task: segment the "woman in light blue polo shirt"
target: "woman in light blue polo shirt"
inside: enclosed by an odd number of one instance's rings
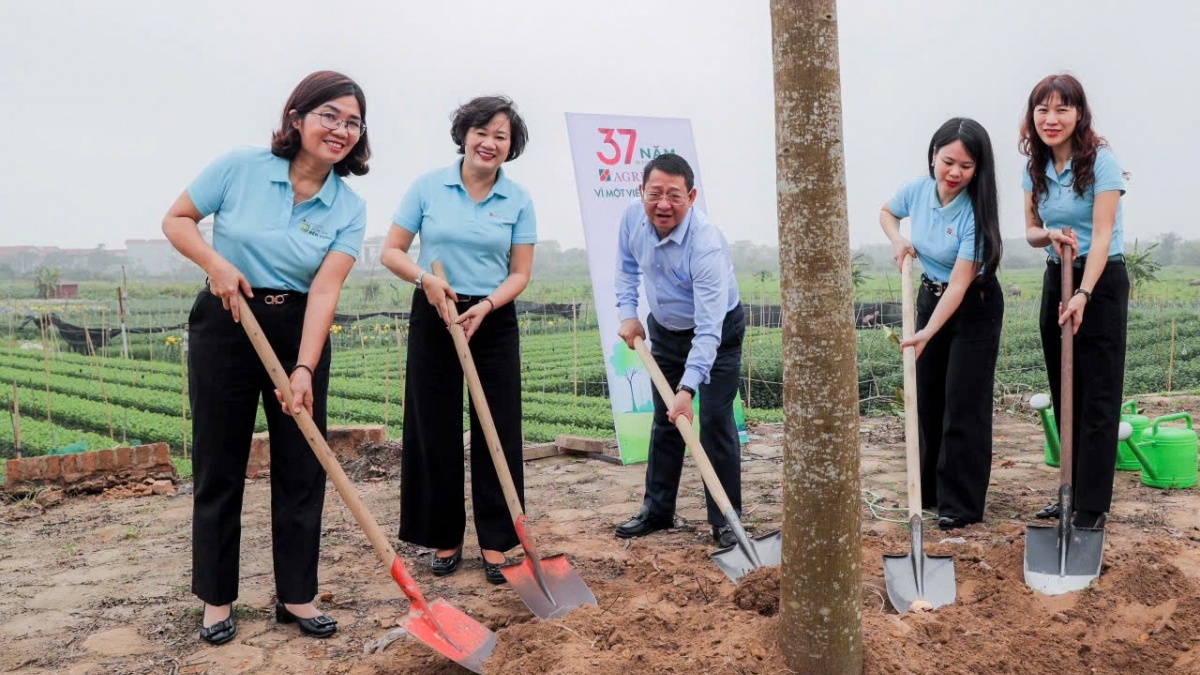
[[[1120,197],[1125,193],[1124,175],[1107,143],[1092,129],[1092,115],[1081,83],[1069,74],[1044,77],[1031,91],[1021,132],[1021,151],[1029,158],[1024,173],[1026,240],[1033,246],[1046,248],[1048,256],[1043,285],[1040,321],[1045,362],[1057,420],[1059,407],[1061,325],[1072,319],[1075,328],[1073,441],[1075,450],[1072,483],[1076,527],[1102,528],[1112,498],[1124,373],[1129,286],[1123,253],[1123,221]],[[1061,308],[1061,254],[1064,244],[1075,248],[1073,295],[1066,308]],[[1051,503],[1036,514],[1040,518],[1058,518],[1061,512],[1058,503]]]
[[[276,619],[282,623],[298,623],[303,634],[324,638],[337,631],[336,621],[315,609],[320,531],[326,476],[297,425],[286,416],[305,408],[324,434],[330,358],[329,330],[342,285],[359,252],[365,228],[365,204],[344,182],[342,176],[366,174],[370,152],[366,132],[366,106],[362,88],[342,74],[322,70],[302,80],[284,105],[280,128],[274,132],[270,149],[242,148],[219,158],[200,174],[167,212],[162,229],[173,245],[206,272],[209,284],[199,294],[189,316],[189,393],[193,419],[194,485],[192,590],[205,604],[200,637],[217,645],[233,639],[237,628],[231,607],[238,595],[240,523],[244,481],[259,398],[263,399],[270,437],[272,545],[276,587]],[[288,369],[296,407],[287,411],[239,322],[237,295],[243,292],[284,367]],[[211,245],[201,237],[196,223],[209,214],[216,214]]]
[[[880,222],[892,245],[896,262],[902,265],[905,256],[916,255],[924,270],[917,302],[917,333],[901,343],[903,348],[914,347],[917,355],[917,393],[920,434],[922,503],[937,506],[939,529],[959,528],[983,519],[992,458],[992,403],[994,378],[1004,306],[1002,291],[996,277],[1002,251],[993,152],[987,131],[973,119],[953,118],[941,126],[933,136],[928,149],[929,175],[904,184],[881,210]],[[900,235],[900,220],[911,218],[912,243]]]
[[[527,141],[527,128],[509,98],[490,96],[473,99],[456,110],[450,133],[463,159],[416,179],[397,208],[382,252],[382,263],[400,278],[416,284],[410,318],[402,456],[400,540],[437,549],[430,569],[438,577],[455,572],[461,561],[466,524],[462,427],[463,372],[448,328],[447,302],[456,304],[511,473],[523,502],[523,482],[519,332],[514,302],[530,281],[537,222],[528,192],[505,176],[501,165],[520,156]],[[473,403],[469,406],[473,511],[486,579],[494,585],[505,582],[500,570],[506,551],[519,544]],[[406,252],[419,234],[421,242],[419,260],[414,262]],[[435,261],[442,261],[449,281],[436,277],[430,268]]]

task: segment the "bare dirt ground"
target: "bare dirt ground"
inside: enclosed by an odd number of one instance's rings
[[[402,639],[381,652],[365,655],[363,647],[387,632],[409,607],[331,487],[326,504],[319,604],[340,622],[336,637],[318,642],[274,621],[267,482],[259,480],[246,485],[238,637],[217,649],[199,642],[199,603],[189,592],[191,499],[185,486],[178,496],[72,498],[45,509],[24,501],[0,506],[0,673],[279,673],[357,675],[466,672],[414,639]],[[1137,474],[1118,472],[1101,578],[1085,592],[1051,598],[1033,593],[1023,582],[1024,523],[1054,495],[1058,471],[1042,463],[1040,430],[1031,414],[998,410],[993,477],[986,522],[949,534],[926,528],[929,551],[954,555],[959,601],[934,613],[897,615],[885,600],[881,555],[908,551],[903,527],[874,518],[868,500],[885,507],[903,505],[903,427],[895,418],[864,418],[862,427],[864,660],[867,674],[1200,674],[1200,491],[1159,491],[1141,486]],[[455,575],[437,580],[427,572],[430,553],[407,546],[397,548],[429,597],[442,597],[496,631],[500,641],[486,667],[488,674],[787,673],[778,644],[778,572],[758,572],[735,588],[707,557],[712,550],[697,470],[687,463],[676,529],[628,542],[612,536],[612,527],[637,510],[645,468],[558,457],[526,463],[526,499],[542,553],[564,552],[595,593],[600,605],[576,610],[560,620],[537,622],[510,589],[485,584],[472,531],[467,536],[467,560]],[[755,429],[743,463],[745,522],[759,534],[780,527],[782,428],[767,426]],[[357,467],[364,499],[389,533],[398,523],[398,481],[369,467]],[[1197,409],[1198,399],[1145,399],[1150,414]]]

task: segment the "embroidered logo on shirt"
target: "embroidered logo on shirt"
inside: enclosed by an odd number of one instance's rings
[[[332,234],[326,232],[324,226],[318,223],[313,223],[305,218],[302,218],[298,228],[300,232],[312,236],[322,239],[332,239]]]
[[[947,227],[946,232],[947,235],[953,235],[953,231],[952,227]]]

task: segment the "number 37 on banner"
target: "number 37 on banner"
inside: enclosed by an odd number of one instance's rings
[[[620,162],[622,155],[622,147],[614,137],[614,134],[627,137],[627,142],[624,154],[624,164],[631,164],[636,142],[637,133],[636,129],[624,129],[598,128],[598,132],[603,135],[603,143],[611,148],[613,153],[610,157],[604,151],[596,151],[597,158],[606,165],[614,165]]]

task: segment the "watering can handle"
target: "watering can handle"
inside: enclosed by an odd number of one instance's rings
[[[1121,405],[1120,412],[1123,414],[1138,414],[1136,400],[1130,400]]]
[[[1186,412],[1180,412],[1159,417],[1154,420],[1153,424],[1152,433],[1157,433],[1158,426],[1162,422],[1168,422],[1182,419],[1186,419],[1188,429],[1192,429],[1193,425],[1192,418],[1190,414]]]

